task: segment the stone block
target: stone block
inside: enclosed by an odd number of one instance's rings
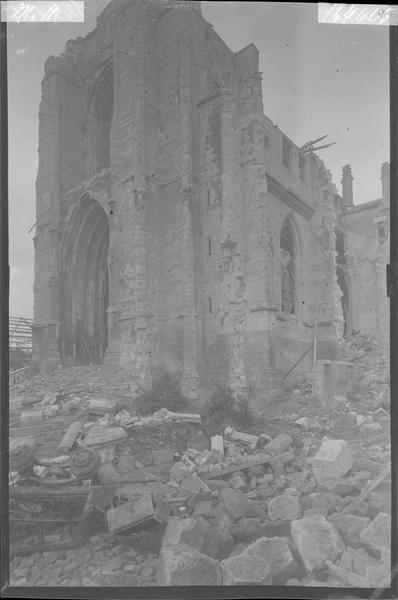
[[[168,544],[161,548],[159,565],[157,577],[157,585],[166,586],[221,585],[221,569],[218,561],[208,556],[185,544],[172,545]]]
[[[377,512],[390,513],[391,511],[391,494],[390,483],[387,490],[384,486],[381,486],[376,490],[370,493],[368,497],[368,502],[370,510]]]
[[[222,454],[224,454],[224,440],[222,435],[216,435],[212,437],[211,438],[211,450],[217,450]]]
[[[351,547],[347,547],[347,551],[351,557],[351,570],[357,574],[362,576],[366,576],[366,571],[367,567],[379,567],[379,562],[374,558],[369,555],[364,548],[355,549]]]
[[[202,519],[170,517],[162,539],[162,547],[168,545],[185,544],[201,552],[202,552],[206,536],[210,528],[209,524],[206,520]]]
[[[263,558],[255,554],[242,553],[221,561],[222,577],[222,585],[257,585],[272,584],[271,570]]]
[[[371,587],[380,588],[387,588],[391,586],[392,573],[391,568],[391,555],[390,551],[383,551],[381,559],[381,563],[376,566],[367,566],[366,571],[365,577]]]
[[[251,499],[249,505],[247,513],[247,517],[252,517],[259,518],[263,520],[267,518],[267,506],[264,501],[260,500]]]
[[[271,456],[275,456],[280,454],[290,446],[293,440],[289,435],[283,433],[276,436],[272,441],[265,445],[264,452],[271,455]]]
[[[247,542],[252,541],[260,537],[263,537],[267,534],[268,526],[267,524],[261,522],[259,518],[247,518],[243,517],[235,524],[230,527],[230,530],[233,537],[237,542]]]
[[[235,489],[246,490],[247,486],[247,485],[246,481],[244,477],[238,474],[234,474],[229,483]]]
[[[110,445],[116,445],[121,443],[125,441],[128,436],[122,427],[106,427],[96,430],[90,431],[84,439],[84,444],[92,448],[96,448],[96,449]]]
[[[173,463],[174,455],[173,451],[169,448],[165,448],[167,449],[155,450],[152,452],[154,463],[157,466],[170,464],[171,465]]]
[[[213,518],[214,516],[214,508],[212,502],[209,500],[198,501],[193,512],[193,516],[196,517],[201,517],[207,520]]]
[[[258,498],[262,500],[264,500],[273,496],[274,492],[274,488],[272,487],[268,484],[262,484],[257,488],[256,493]]]
[[[340,478],[351,470],[354,463],[354,458],[350,448],[345,440],[335,440],[327,440],[323,442],[317,454],[310,460],[315,478],[318,483],[332,479]]]
[[[108,399],[104,398],[98,398],[96,399],[91,399],[89,402],[89,414],[92,414],[102,416],[108,413],[110,413],[114,410],[115,406],[114,402]]]
[[[150,494],[146,494],[139,499],[122,504],[107,511],[107,519],[109,531],[114,534],[122,531],[126,533],[129,531],[138,531],[157,527],[162,520],[158,514],[156,509],[153,505],[152,499]]]
[[[352,556],[350,552],[346,550],[345,550],[342,555],[339,561],[338,566],[345,569],[350,570],[352,570]]]
[[[190,476],[192,472],[191,468],[181,461],[180,461],[172,465],[169,474],[170,472],[170,478],[173,479],[179,483],[186,477]]]
[[[321,515],[310,515],[298,520],[291,521],[291,535],[306,570],[310,571],[315,567],[328,559],[334,561],[341,556],[344,550],[344,544],[336,528]]]
[[[243,493],[239,490],[235,490],[231,488],[225,488],[220,491],[220,496],[228,512],[233,520],[236,520],[243,516],[245,516],[248,510],[249,502]]]
[[[220,501],[214,508],[214,514],[213,518],[216,525],[222,527],[228,527],[233,524],[233,520],[224,503]]]
[[[293,577],[299,569],[299,567],[292,553],[287,537],[276,537],[270,538],[264,537],[257,540],[245,549],[243,553],[254,554],[261,557],[270,568],[272,580],[272,583],[276,585],[285,583],[287,579]]]
[[[213,480],[209,480],[206,482],[208,486],[211,491],[216,491],[227,488],[231,487],[229,483],[222,479],[211,479]]]
[[[263,465],[259,465],[257,466],[249,467],[247,470],[247,476],[249,480],[253,477],[260,478],[265,475],[265,466]],[[271,477],[273,480],[273,476],[271,473]]]
[[[360,533],[360,538],[366,547],[370,549],[380,556],[381,556],[382,552],[391,548],[391,516],[386,513],[379,513],[375,519]]]
[[[284,494],[284,495],[277,496],[271,499],[268,504],[268,516],[272,521],[279,520],[292,520],[299,519],[301,515],[301,509],[298,497],[296,496]]]
[[[183,494],[187,494],[189,497],[194,498],[200,493],[202,487],[202,483],[200,478],[196,473],[191,475],[183,478],[180,484],[180,490]]]
[[[210,527],[206,535],[202,551],[205,554],[213,558],[220,559],[226,559],[230,554],[234,545],[234,540],[228,528],[226,527]]]
[[[20,416],[19,425],[22,427],[38,424],[42,424],[44,417],[42,410],[32,410],[30,411],[22,412]]]
[[[347,514],[343,515],[339,513],[336,513],[329,516],[328,520],[336,527],[344,541],[347,545],[356,548],[360,547],[362,544],[360,537],[360,533],[365,529],[370,522],[370,518],[356,516],[351,514]]]
[[[355,494],[358,489],[358,485],[354,485],[349,481],[342,478],[335,479],[327,480],[321,482],[319,485],[319,491],[332,492],[339,495],[343,497],[347,496],[351,496]]]

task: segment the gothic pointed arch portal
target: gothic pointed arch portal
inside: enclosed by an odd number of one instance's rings
[[[107,310],[109,302],[109,276],[108,267],[109,225],[107,216],[100,204],[88,196],[84,196],[71,214],[64,240],[62,260],[63,274],[61,292],[61,333],[59,347],[61,358],[65,364],[85,364],[102,362],[108,343],[107,318]]]

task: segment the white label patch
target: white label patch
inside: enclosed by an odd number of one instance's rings
[[[398,7],[386,5],[376,5],[372,4],[368,5],[362,4],[318,3],[318,23],[330,24],[369,25],[397,25],[398,21]]]
[[[24,2],[20,1],[1,1],[1,20],[4,22],[14,22],[18,23],[23,22],[84,22],[84,1],[72,0],[65,0],[57,2],[48,1]]]

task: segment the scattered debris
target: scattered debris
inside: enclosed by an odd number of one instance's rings
[[[334,561],[338,559],[344,551],[344,544],[336,528],[322,515],[318,514],[308,515],[299,520],[292,521],[291,526],[291,530],[292,538],[297,548],[303,563],[307,571],[310,571],[328,559]]]
[[[54,585],[117,585],[251,585],[255,584],[341,586],[388,586],[390,574],[390,452],[388,443],[389,413],[377,402],[373,409],[368,403],[373,394],[334,398],[332,414],[324,416],[315,400],[306,401],[307,388],[295,389],[292,396],[300,408],[270,420],[258,420],[248,432],[237,431],[224,422],[210,437],[199,414],[162,409],[142,417],[134,407],[130,383],[103,384],[95,368],[60,370],[51,377],[51,387],[34,392],[25,384],[32,409],[18,413],[10,433],[10,515],[13,558],[11,565],[12,583],[19,585],[41,585],[43,580]],[[361,349],[361,362],[367,360]]]
[[[186,586],[199,585],[219,585],[221,582],[221,570],[219,561],[201,553],[187,544],[178,544],[176,545],[167,545],[163,546],[160,552],[160,558],[157,584],[163,586],[178,586],[182,585]]]
[[[78,421],[71,424],[66,431],[61,441],[58,446],[57,450],[58,454],[64,454],[70,451],[73,447],[77,438],[81,432],[83,427],[83,422]]]
[[[353,466],[354,460],[350,447],[345,440],[340,440],[335,439],[331,440],[325,440],[322,444],[318,452],[310,461],[311,462],[315,478],[318,483],[327,480],[340,477],[349,472]]]

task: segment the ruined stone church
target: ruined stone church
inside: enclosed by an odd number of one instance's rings
[[[37,226],[34,240],[35,256],[33,362],[44,367],[96,363],[125,366],[136,382],[147,386],[161,369],[178,375],[185,393],[193,397],[210,382],[217,381],[244,393],[250,390],[260,398],[299,359],[317,335],[317,358],[333,359],[336,343],[347,329],[348,301],[344,282],[352,273],[341,260],[346,250],[337,247],[347,212],[325,165],[314,153],[305,154],[264,115],[258,51],[252,44],[234,54],[202,16],[199,2],[185,9],[147,0],[113,0],[97,19],[97,28],[85,37],[69,41],[62,56],[47,59],[39,115],[39,167],[37,181]],[[299,365],[296,373],[310,371],[312,356],[310,352]]]

